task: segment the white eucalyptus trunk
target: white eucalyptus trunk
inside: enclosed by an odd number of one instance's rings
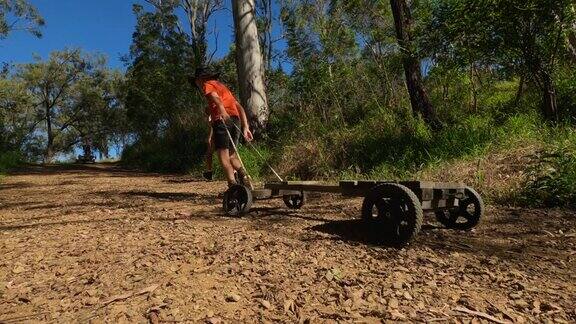
[[[240,88],[240,96],[242,104],[245,108],[252,128],[256,133],[260,133],[265,129],[269,116],[269,112],[264,80],[264,63],[262,57],[256,21],[255,6],[254,0],[232,0],[233,8],[236,43],[236,60],[238,80]]]
[[[576,22],[573,22],[571,26],[568,27],[569,29],[567,33],[567,43],[569,51],[570,56],[573,62],[576,62]],[[571,9],[573,15],[576,15],[576,5],[572,5]]]

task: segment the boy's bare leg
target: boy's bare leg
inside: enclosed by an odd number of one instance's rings
[[[226,177],[229,185],[236,184],[236,182],[234,176],[234,168],[231,162],[230,154],[228,149],[218,149],[217,152],[218,156]]]
[[[214,149],[212,143],[208,142],[208,147],[206,159],[206,171],[213,171],[213,157]]]
[[[204,178],[209,181],[213,181],[213,158],[214,148],[213,143],[209,140],[207,149],[206,162],[206,168],[203,174]]]
[[[230,155],[230,160],[233,167],[238,173],[239,178],[243,184],[253,190],[254,189],[252,183],[251,184],[251,179],[242,165],[242,164],[236,152],[234,152],[234,153]]]
[[[239,171],[242,169],[242,165],[239,159],[237,154],[235,153],[234,153],[230,155],[230,161],[234,169],[234,170]]]

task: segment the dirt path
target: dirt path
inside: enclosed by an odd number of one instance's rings
[[[4,178],[0,190],[0,323],[40,321],[146,322],[150,320],[193,322],[299,322],[377,322],[389,320],[410,321],[466,321],[475,317],[466,310],[491,316],[503,321],[576,321],[576,216],[574,211],[490,208],[482,224],[473,232],[457,232],[437,227],[431,217],[416,241],[405,249],[375,246],[365,239],[358,222],[352,219],[359,214],[360,200],[341,200],[328,196],[319,197],[297,212],[287,211],[279,200],[260,203],[249,217],[234,219],[221,217],[218,195],[224,184],[197,181],[188,177],[134,173],[97,165],[89,167],[63,167],[35,168]]]

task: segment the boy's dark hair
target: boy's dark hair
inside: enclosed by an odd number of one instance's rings
[[[220,73],[216,72],[214,72],[205,67],[199,67],[195,69],[195,72],[191,79],[188,80],[193,83],[194,83],[196,79],[201,79],[199,78],[210,80],[218,80],[220,75]]]

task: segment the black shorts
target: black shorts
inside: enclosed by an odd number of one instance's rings
[[[240,122],[239,117],[233,116],[225,123],[221,120],[216,121],[212,123],[213,135],[213,139],[214,145],[216,150],[223,149],[229,149],[231,153],[235,151],[226,130],[227,128],[234,143],[234,145],[238,145],[240,137],[241,131]]]

